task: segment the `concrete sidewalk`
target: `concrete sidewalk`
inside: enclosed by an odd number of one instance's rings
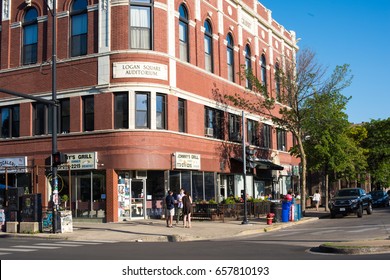
[[[250,218],[248,224],[242,225],[242,218],[238,220],[233,220],[225,219],[225,222],[219,221],[202,221],[196,220],[192,222],[192,228],[184,228],[182,222],[178,225],[171,228],[166,227],[166,220],[157,220],[153,219],[145,220],[135,220],[116,223],[73,222],[73,232],[69,233],[59,233],[55,234],[47,233],[30,234],[10,233],[1,232],[0,237],[26,237],[75,240],[80,241],[134,242],[178,242],[208,240],[229,238],[262,233],[296,225],[302,223],[314,222],[321,218],[329,216],[329,212],[325,212],[323,208],[318,212],[312,209],[307,209],[304,217],[298,221],[284,223],[280,222],[267,225],[267,220],[265,217],[259,218]],[[334,242],[320,245],[319,249],[323,252],[330,253],[353,254],[362,254],[384,252],[390,252],[390,239],[382,240],[358,240],[346,242]]]
[[[290,222],[278,222],[268,226],[266,217],[256,218],[249,218],[249,224],[242,225],[242,217],[238,220],[225,219],[225,221],[193,220],[192,224],[192,228],[184,228],[182,221],[177,225],[172,228],[167,228],[165,220],[154,219],[140,220],[134,220],[115,223],[73,222],[73,232],[67,233],[59,233],[55,234],[49,233],[25,234],[19,233],[0,233],[2,235],[25,237],[55,238],[73,240],[96,240],[107,241],[130,242],[176,242],[221,239],[254,234],[261,233],[295,225],[299,223],[312,222],[317,220],[321,217],[328,215],[324,210],[317,212],[308,211],[307,216],[298,221]]]

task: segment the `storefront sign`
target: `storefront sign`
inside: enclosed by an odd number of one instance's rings
[[[97,152],[92,152],[90,153],[89,153],[67,154],[67,158],[68,164],[65,164],[58,166],[58,170],[68,170],[68,165],[70,170],[82,170],[93,169],[97,169]]]
[[[201,168],[201,158],[200,154],[193,154],[176,152],[175,155],[175,168],[178,169],[183,169],[200,170]]]
[[[118,63],[113,63],[113,78],[146,78],[153,79],[168,80],[168,69],[167,65],[160,64],[148,62],[122,62]]]
[[[13,158],[0,158],[0,173],[5,173],[5,169],[7,169],[7,173],[12,173],[27,172],[26,168],[25,168],[27,165],[27,157],[15,157]]]

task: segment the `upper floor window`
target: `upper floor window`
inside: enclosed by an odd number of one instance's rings
[[[277,129],[277,149],[281,151],[286,151],[286,135],[286,131],[282,129]]]
[[[34,103],[33,107],[34,109],[34,125],[33,123],[34,131],[34,135],[42,135],[47,134],[52,131],[51,130],[50,119],[51,121],[50,115],[51,111],[50,113],[48,106],[44,104],[40,103]]]
[[[145,49],[149,50],[152,49],[152,45],[151,14],[152,5],[150,0],[131,0],[130,25],[130,45],[132,49]]]
[[[281,76],[280,70],[279,63],[276,63],[275,66],[275,86],[276,100],[280,102],[281,100]]]
[[[149,110],[150,105],[149,104],[149,93],[137,92],[136,95],[136,118],[135,122],[136,128],[149,128],[150,125],[149,116],[150,115]]]
[[[66,98],[68,99],[62,99],[59,101],[58,114],[58,121],[59,125],[58,130],[59,131],[62,133],[69,133],[70,131],[70,99]]]
[[[258,146],[258,138],[257,134],[258,128],[258,124],[256,121],[248,119],[247,122],[247,141],[250,145],[254,145]]]
[[[245,52],[245,61],[246,79],[246,88],[251,89],[252,89],[252,85],[250,76],[252,75],[251,55],[251,51],[249,45],[246,45]]]
[[[94,129],[94,96],[87,96],[83,97],[83,131],[93,131]]]
[[[227,66],[228,76],[228,80],[234,82],[234,44],[233,39],[231,34],[229,33],[226,38],[227,44]]]
[[[261,141],[260,145],[265,148],[271,148],[272,146],[271,135],[272,137],[271,131],[272,133],[272,128],[270,125],[264,124],[263,124],[261,137]]]
[[[207,19],[204,23],[205,32],[204,37],[205,58],[205,70],[213,73],[213,55],[212,36],[212,28],[210,23]]]
[[[15,105],[13,106],[12,106],[0,108],[0,119],[1,137],[4,138],[19,137],[20,112],[19,105]]]
[[[125,93],[116,93],[114,96],[114,127],[115,129],[119,129],[123,128],[125,129],[129,128],[129,119],[128,98],[128,94],[127,92]]]
[[[219,139],[224,139],[224,115],[223,111],[217,109],[206,107],[205,108],[205,135],[208,136]]]
[[[156,128],[159,129],[166,129],[166,95],[162,94],[157,94],[156,97]]]
[[[71,17],[71,57],[85,55],[87,54],[87,45],[88,23],[87,0],[74,0],[72,6],[70,15]]]
[[[181,132],[186,132],[186,101],[183,99],[178,98],[178,131]]]
[[[38,24],[37,20],[38,14],[37,10],[31,6],[27,11],[23,19],[23,65],[33,64],[37,62],[37,54],[38,32]]]
[[[263,87],[264,85],[265,91],[267,88],[267,71],[266,58],[264,54],[261,57],[261,80]]]
[[[241,117],[237,115],[233,114],[229,114],[229,140],[233,142],[241,142]]]
[[[181,4],[179,8],[179,39],[180,59],[187,62],[189,61],[189,49],[188,28],[188,13],[186,8],[184,4]]]

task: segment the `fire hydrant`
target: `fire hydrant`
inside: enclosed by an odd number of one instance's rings
[[[275,215],[274,213],[268,213],[267,216],[267,225],[272,225],[272,222]]]

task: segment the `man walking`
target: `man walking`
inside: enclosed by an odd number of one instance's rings
[[[166,219],[167,227],[173,228],[172,227],[174,212],[174,205],[175,201],[173,196],[173,192],[170,190],[169,190],[165,200],[166,204]]]

